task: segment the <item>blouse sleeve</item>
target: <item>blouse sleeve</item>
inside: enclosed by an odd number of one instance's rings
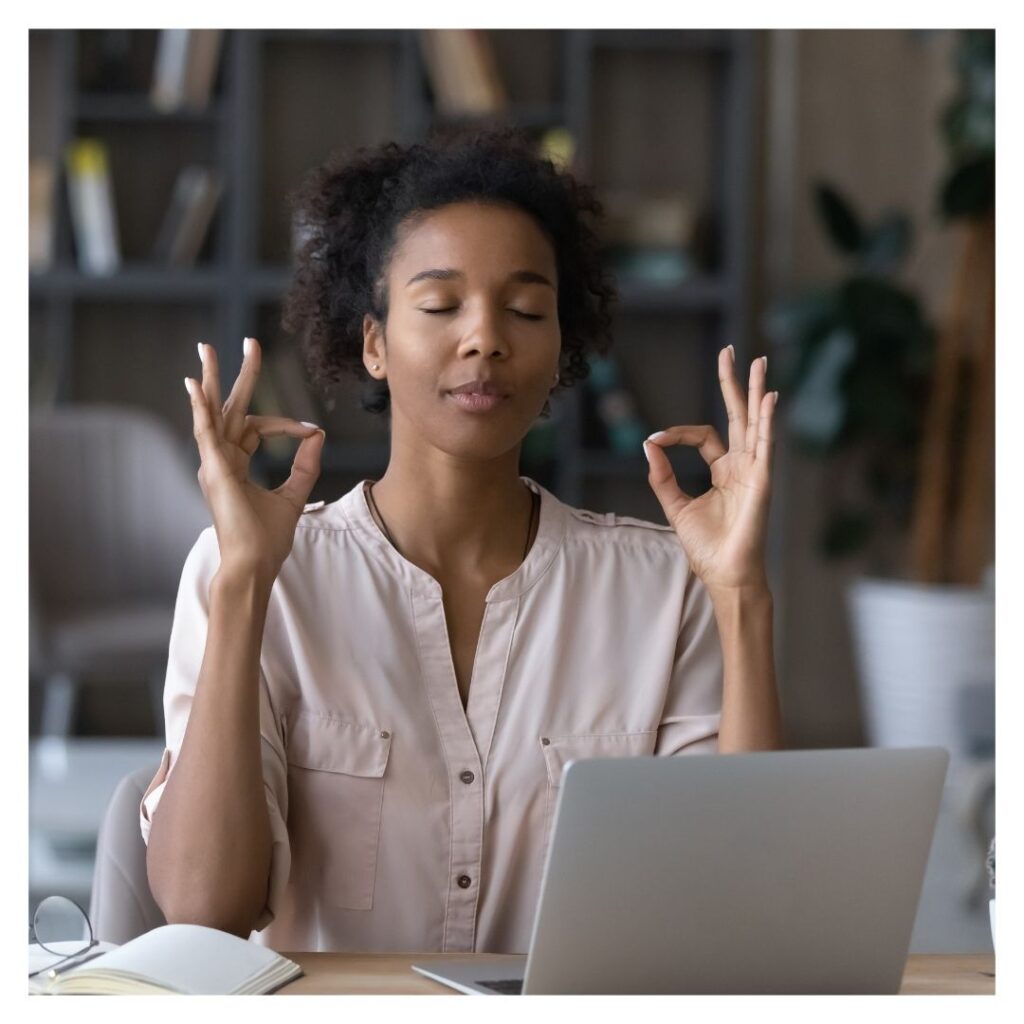
[[[209,612],[209,587],[219,565],[219,549],[214,528],[210,526],[203,530],[186,559],[180,580],[170,638],[164,692],[166,744],[159,770],[147,788],[140,806],[140,828],[143,839],[148,844],[152,821],[183,740],[205,649]],[[272,921],[290,871],[291,852],[287,828],[287,774],[281,726],[273,712],[266,677],[260,668],[259,705],[263,782],[272,831],[272,858],[267,902],[255,926],[259,932]]]
[[[690,571],[684,595],[680,626],[668,694],[659,724],[654,754],[663,755],[716,753],[721,713],[724,666],[720,638],[711,601],[704,584]]]

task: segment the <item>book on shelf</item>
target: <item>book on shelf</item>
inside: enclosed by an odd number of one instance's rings
[[[575,138],[570,130],[562,126],[553,126],[542,133],[538,143],[538,155],[552,162],[559,170],[571,173],[574,169],[577,146]]]
[[[684,194],[676,192],[649,193],[623,189],[608,189],[603,195],[605,218],[600,229],[607,259],[612,270],[624,279],[650,285],[671,287],[683,283],[695,270],[694,248],[696,220],[693,205]]]
[[[453,116],[488,114],[504,110],[508,101],[506,91],[498,70],[493,44],[486,29],[424,29],[417,32],[427,74],[438,110],[444,115]]]
[[[465,52],[465,66],[473,72],[472,77],[478,109],[487,112],[503,110],[509,102],[503,81],[498,68],[497,57],[489,31],[485,29],[460,30],[459,39]]]
[[[184,101],[186,106],[195,109],[204,109],[208,107],[211,98],[222,51],[223,39],[223,30],[219,29],[190,30],[190,42],[189,57],[185,78]]]
[[[442,56],[442,48],[438,38],[438,30],[424,29],[417,32],[420,53],[436,107],[442,110],[446,108],[454,91],[454,83],[449,66]]]
[[[78,265],[84,273],[100,276],[116,273],[121,264],[120,247],[108,148],[100,139],[80,137],[72,140],[65,148],[65,160],[71,220]]]
[[[223,44],[223,29],[164,29],[159,32],[154,63],[153,78],[150,91],[150,101],[155,108],[164,113],[187,109],[200,111],[208,108],[218,67]]]
[[[42,971],[29,977],[29,994],[51,995],[104,994],[127,995],[163,994],[254,995],[270,993],[303,974],[299,965],[266,947],[226,932],[192,924],[168,924],[151,930],[117,947],[103,942],[98,956],[95,950],[80,959],[64,960],[30,944],[29,971]],[[45,968],[52,962],[54,974]]]
[[[184,267],[194,266],[207,234],[223,190],[223,177],[216,169],[194,164],[182,168],[174,184],[171,201],[155,241],[152,256],[156,262],[171,266]]]
[[[42,156],[30,159],[29,184],[29,271],[42,271],[52,268],[54,257],[54,232],[55,226],[54,213],[56,190],[56,165],[54,160]]]

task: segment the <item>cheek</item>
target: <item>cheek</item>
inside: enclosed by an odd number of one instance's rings
[[[531,366],[532,375],[538,377],[547,389],[553,385],[553,377],[556,372],[560,374],[561,341],[559,332],[555,330],[545,341],[543,345],[539,346]]]
[[[438,328],[428,329],[395,331],[389,338],[388,363],[389,377],[393,376],[397,384],[405,390],[421,390],[432,382],[436,382],[444,378],[446,343]]]

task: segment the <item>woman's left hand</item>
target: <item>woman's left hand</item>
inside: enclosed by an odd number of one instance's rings
[[[768,587],[764,556],[766,527],[770,498],[773,449],[773,416],[778,392],[765,393],[766,358],[759,358],[751,365],[748,395],[744,395],[736,374],[731,347],[719,352],[719,375],[729,420],[729,447],[726,451],[714,427],[707,425],[670,427],[653,435],[643,446],[650,465],[648,480],[669,522],[673,526],[687,554],[691,568],[711,592]],[[711,489],[694,499],[679,488],[670,461],[661,448],[675,444],[696,446],[711,469]]]

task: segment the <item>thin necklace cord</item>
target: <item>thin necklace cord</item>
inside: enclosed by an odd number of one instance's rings
[[[523,555],[524,561],[529,550],[530,542],[533,535],[539,504],[539,494],[531,490],[531,496],[532,502],[530,523],[528,529],[526,542]],[[396,551],[399,550],[387,527],[372,495],[373,483],[370,482],[366,492],[373,511],[387,538]]]

